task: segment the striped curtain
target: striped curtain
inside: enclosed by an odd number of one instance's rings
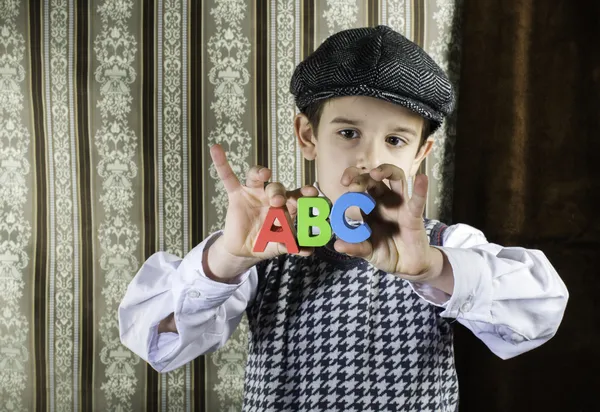
[[[0,411],[240,411],[248,329],[245,321],[223,349],[198,359],[174,372],[160,375],[119,343],[116,310],[127,286],[143,261],[161,249],[182,256],[211,232],[223,225],[227,199],[210,161],[209,144],[222,143],[237,175],[257,163],[273,168],[273,178],[291,188],[314,182],[314,166],[303,160],[295,142],[291,121],[297,112],[287,88],[294,66],[333,32],[352,27],[386,23],[421,45],[446,69],[456,84],[458,71],[458,4],[453,0],[147,0],[46,0],[40,1],[0,0]],[[427,211],[430,217],[449,217],[452,183],[453,118],[438,133],[434,152],[424,167],[432,180]]]

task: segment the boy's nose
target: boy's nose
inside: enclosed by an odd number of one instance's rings
[[[379,165],[379,158],[376,147],[365,147],[363,151],[362,149],[357,157],[357,167],[363,172],[368,172]]]

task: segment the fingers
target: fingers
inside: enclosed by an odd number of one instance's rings
[[[318,197],[319,193],[318,189],[314,186],[310,185],[305,185],[300,189],[301,191],[302,196],[309,197]]]
[[[364,192],[366,191],[370,194],[375,197],[381,196],[390,190],[383,182],[379,182],[373,179],[367,172],[356,177],[352,182],[349,187],[349,191],[356,192]]]
[[[301,247],[300,246],[298,255],[303,256],[308,256],[312,255],[314,251],[314,247]]]
[[[311,185],[307,185],[292,191],[287,191],[287,201],[286,205],[289,212],[293,219],[297,213],[297,209],[298,199],[302,197],[318,197],[319,193],[315,187]]]
[[[269,201],[269,205],[272,207],[283,207],[286,203],[286,190],[284,186],[280,183],[276,182],[272,182],[267,185],[265,189],[265,193]]]
[[[407,189],[407,184],[405,175],[404,171],[400,168],[394,165],[390,164],[383,164],[378,167],[370,171],[370,176],[377,181],[381,181],[387,179],[389,182],[391,190],[402,196],[405,200],[408,196]]]
[[[241,188],[241,184],[228,163],[225,152],[219,144],[216,144],[210,147],[210,154],[219,177],[223,183],[228,194],[231,194]]]
[[[355,167],[350,167],[345,170],[342,176],[341,181],[342,185],[347,186],[349,192],[364,192],[366,191],[374,197],[378,197],[389,191],[383,182],[379,182],[375,180],[367,173],[361,173],[361,170]]]
[[[294,253],[295,255],[304,256],[308,256],[312,255],[314,251],[314,247],[299,247],[299,253]],[[289,252],[286,247],[285,244],[279,243],[278,242],[276,248],[278,256],[279,255],[285,254],[289,254]]]
[[[293,199],[297,200],[301,197],[317,197],[319,194],[317,188],[311,185],[306,185],[302,187],[291,191],[287,191],[287,196],[289,199]]]
[[[408,203],[409,211],[412,216],[418,218],[422,217],[424,213],[426,204],[428,185],[428,177],[424,174],[418,174],[415,178],[415,182],[413,186],[413,191],[412,196]]]
[[[253,188],[263,188],[265,182],[269,180],[271,176],[271,172],[268,168],[258,165],[251,167],[247,174],[246,181],[246,187]]]
[[[344,241],[340,239],[337,239],[334,244],[334,249],[339,252],[352,256],[364,258],[366,261],[372,259],[373,247],[372,243],[368,240],[358,243],[349,243]]]
[[[362,174],[362,172],[360,168],[352,166],[354,167],[350,167],[346,168],[340,180],[340,183],[345,186],[349,186],[356,177]]]

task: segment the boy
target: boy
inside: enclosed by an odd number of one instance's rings
[[[569,293],[542,251],[490,244],[480,231],[461,223],[450,227],[423,217],[427,183],[425,175],[416,176],[412,197],[408,197],[406,176],[413,177],[433,146],[432,135],[454,104],[454,93],[444,73],[420,48],[386,26],[346,30],[330,37],[296,69],[290,85],[301,113],[294,120],[295,132],[305,159],[317,161],[318,183],[288,193],[280,183],[268,183],[270,170],[258,166],[250,169],[244,186],[235,177],[220,146],[211,147],[211,155],[229,200],[224,230],[211,235],[182,259],[160,251],[148,259],[132,281],[118,311],[122,342],[159,371],[169,371],[224,345],[246,311],[250,328],[244,402],[244,411],[376,411],[389,410],[456,411],[458,400],[458,385],[454,367],[451,323],[454,319],[467,327],[503,360],[540,346],[555,334],[564,312]],[[283,244],[269,243],[263,253],[253,253],[253,246],[270,206],[286,208],[291,222],[295,217],[298,197],[324,195],[333,203],[345,192],[368,192],[376,201],[376,207],[368,216],[349,208],[346,218],[351,225],[369,224],[373,235],[366,241],[352,245],[334,237],[325,248],[301,248],[299,254],[287,254]]]

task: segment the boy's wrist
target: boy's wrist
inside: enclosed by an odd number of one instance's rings
[[[158,331],[157,329],[158,334],[167,332],[178,333],[174,316],[174,313],[171,313],[171,314],[160,322],[158,326]]]
[[[203,270],[205,275],[209,278],[216,281],[224,283],[229,283],[241,274],[245,272],[261,260],[254,258],[246,258],[233,255],[227,252],[222,245],[223,239],[221,235],[215,242],[204,250],[203,263]]]
[[[432,264],[423,282],[450,295],[452,295],[454,287],[454,276],[452,267],[447,257],[443,251],[434,247],[430,247],[432,254]]]

